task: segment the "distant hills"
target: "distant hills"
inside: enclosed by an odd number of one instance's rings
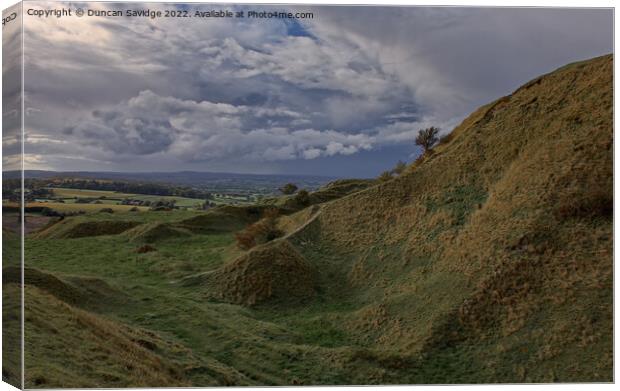
[[[63,171],[25,170],[24,174],[26,178],[33,179],[69,178],[114,180],[123,181],[138,181],[162,183],[195,187],[216,191],[220,190],[257,191],[261,193],[275,193],[279,187],[288,182],[294,183],[300,188],[314,190],[327,183],[337,179],[336,177],[321,176],[273,174],[246,174],[185,171],[175,172],[99,172],[81,171]],[[20,177],[20,171],[7,171],[2,173],[5,179],[14,179]]]

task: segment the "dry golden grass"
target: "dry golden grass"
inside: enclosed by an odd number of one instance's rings
[[[142,224],[141,222],[133,221],[112,220],[86,221],[71,218],[67,218],[53,225],[34,234],[33,236],[39,239],[66,239],[106,235],[114,235],[119,234]]]
[[[209,297],[230,302],[251,306],[269,300],[277,299],[286,301],[307,299],[312,297],[315,292],[314,272],[308,263],[294,247],[284,240],[277,240],[255,248],[219,269],[207,275],[204,281]]]
[[[27,285],[25,290],[26,298],[25,327],[26,339],[25,352],[26,388],[106,387],[186,386],[190,385],[183,377],[183,368],[154,351],[174,351],[184,348],[166,343],[153,333],[127,327],[89,312],[75,308],[33,285]],[[19,294],[19,287],[15,284],[4,284],[5,295]],[[10,320],[5,326],[17,329],[19,325]]]
[[[525,361],[499,377],[514,381],[548,379],[543,370],[553,372],[556,379],[611,380],[611,291],[613,186],[612,161],[612,56],[571,65],[544,76],[472,114],[453,132],[451,139],[411,166],[402,176],[324,205],[319,216],[321,254],[346,254],[338,268],[348,270],[350,289],[360,289],[365,296],[380,298],[382,311],[373,310],[376,304],[349,315],[346,325],[361,340],[367,340],[370,328],[376,345],[405,352],[423,351],[430,355],[437,346],[431,341],[491,339],[507,352],[519,343],[534,346],[545,341],[547,354],[538,354],[533,348],[522,354]],[[534,337],[524,331],[543,328],[550,324],[565,330],[585,330],[578,343],[568,334],[561,337],[546,330]],[[582,368],[571,371],[565,368],[567,354]],[[597,363],[588,363],[590,355],[603,348]],[[573,311],[583,311],[583,317],[572,317]],[[503,360],[510,353],[498,353]]]

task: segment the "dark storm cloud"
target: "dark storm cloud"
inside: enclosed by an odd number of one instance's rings
[[[301,11],[314,10],[316,18],[292,24],[279,20],[205,20],[81,18],[63,20],[30,19],[26,22],[27,128],[32,143],[26,146],[38,168],[69,169],[92,169],[98,166],[139,169],[209,169],[253,171],[260,165],[269,169],[295,171],[295,165],[319,172],[337,159],[358,155],[378,160],[406,158],[410,152],[392,157],[395,145],[410,144],[421,126],[438,125],[447,131],[479,105],[511,92],[524,81],[569,62],[612,51],[612,14],[611,10],[339,7],[295,7]],[[127,8],[123,5],[87,4],[87,8]]]

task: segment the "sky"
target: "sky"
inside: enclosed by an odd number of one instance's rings
[[[412,161],[420,152],[413,142],[419,129],[433,125],[448,133],[476,108],[511,92],[527,81],[569,63],[613,52],[613,10],[602,9],[362,7],[263,6],[70,3],[69,8],[125,10],[131,8],[202,10],[271,10],[314,13],[313,19],[240,19],[89,17],[40,18],[25,15],[25,168],[70,171],[199,171],[277,174],[303,174],[348,177],[372,177],[394,166],[398,160]],[[59,4],[27,2],[26,9],[52,9]]]

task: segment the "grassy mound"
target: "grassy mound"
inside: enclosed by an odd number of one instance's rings
[[[131,328],[69,305],[35,286],[27,286],[26,291],[25,332],[27,336],[25,350],[26,388],[86,388],[108,386],[121,387],[186,386],[190,385],[183,377],[183,368],[172,360],[163,358],[162,353],[169,354],[180,347],[166,342],[153,333],[139,329]],[[19,295],[19,288],[14,283],[5,287],[5,295],[15,294]],[[19,325],[16,320],[10,320],[5,328],[19,330]]]
[[[248,224],[258,221],[261,218],[263,211],[268,207],[264,206],[219,206],[203,214],[182,221],[178,223],[178,227],[184,228],[197,233],[209,233],[232,232],[242,229]]]
[[[207,295],[212,298],[229,302],[251,306],[270,300],[297,301],[312,297],[315,292],[314,271],[307,262],[291,244],[284,240],[278,240],[255,248],[219,269],[205,275],[203,281],[207,288]]]
[[[169,238],[180,237],[191,235],[191,232],[175,226],[169,223],[153,222],[139,225],[134,228],[127,231],[125,233],[131,240],[139,242],[152,243]]]
[[[33,235],[38,239],[66,239],[119,234],[124,232],[141,224],[141,222],[133,221],[109,220],[86,221],[82,219],[73,219],[69,218],[59,222]]]
[[[95,278],[72,276],[61,279],[53,274],[42,271],[35,268],[24,267],[24,282],[27,289],[34,287],[51,295],[69,304],[84,308],[93,308],[100,307],[100,304],[111,305],[120,301],[129,299],[124,294],[113,288],[103,280]],[[19,284],[21,281],[21,267],[5,267],[3,270],[3,284]]]
[[[275,198],[269,198],[261,201],[261,206],[269,206],[278,208],[282,214],[290,214],[301,210],[307,207],[323,203],[344,197],[350,194],[356,193],[378,183],[373,179],[343,179],[331,182],[317,190],[308,194],[308,198],[301,203],[298,194],[282,196]]]

